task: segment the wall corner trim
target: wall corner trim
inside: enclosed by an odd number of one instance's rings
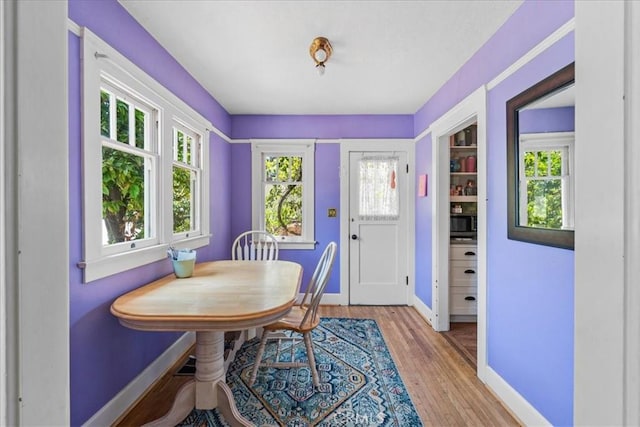
[[[486,85],[488,91],[493,89],[506,79],[546,50],[571,32],[575,30],[575,16],[568,21],[513,63],[501,73],[489,82]]]
[[[425,320],[432,328],[433,325],[433,313],[431,309],[416,295],[414,295],[413,302],[413,306],[416,310]]]

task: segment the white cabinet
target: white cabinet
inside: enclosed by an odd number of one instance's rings
[[[451,239],[449,261],[449,310],[451,316],[465,316],[465,321],[472,320],[468,317],[477,315],[477,207],[477,126],[473,124],[450,137],[450,235]]]
[[[450,244],[450,266],[449,273],[450,315],[477,315],[477,244]]]

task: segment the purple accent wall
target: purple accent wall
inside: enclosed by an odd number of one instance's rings
[[[432,307],[432,228],[433,197],[434,190],[431,186],[432,176],[432,164],[431,135],[430,133],[416,143],[415,159],[416,167],[416,179],[418,179],[418,175],[427,174],[427,197],[417,197],[415,205],[415,237],[416,262],[415,265],[415,293],[417,297],[429,307]],[[418,183],[416,182],[416,188],[418,188]]]
[[[76,265],[82,258],[81,99],[81,83],[80,40],[76,35],[69,34],[69,127],[70,289],[71,426],[82,425],[180,337],[181,333],[139,332],[121,326],[109,311],[111,303],[120,295],[172,272],[169,262],[161,261],[86,284],[82,284],[82,272]],[[218,103],[114,0],[87,1],[69,0],[69,17],[79,24],[88,28],[139,66],[224,132],[230,132],[230,118]],[[210,209],[212,244],[198,250],[198,261],[228,258],[230,249],[230,162],[231,150],[228,143],[211,133],[210,155],[211,169],[210,179],[211,203]]]
[[[488,365],[554,425],[571,425],[573,421],[573,294],[574,284],[572,251],[507,240],[506,173],[506,101],[574,60],[574,37],[572,32],[488,93],[487,106],[487,195],[488,199],[487,296]],[[487,83],[574,16],[574,2],[527,0],[500,29],[414,116],[414,131],[417,136],[434,121],[479,87]],[[430,269],[420,266],[431,261],[431,246],[419,244],[424,235],[416,234],[416,295],[430,307],[432,303]],[[416,233],[429,233],[419,229],[431,221],[429,200],[416,199]],[[416,163],[430,162],[431,141],[427,138],[418,142],[416,148]],[[428,170],[425,164],[423,171],[419,165],[416,175]]]
[[[321,138],[325,139],[336,138],[413,138],[413,115],[362,115],[350,116],[322,115],[306,116],[286,115],[280,116],[262,115],[234,115],[231,119],[232,138],[236,139],[257,138]]]
[[[487,179],[488,207],[488,237],[487,255],[488,265],[487,290],[488,364],[554,425],[572,425],[573,411],[574,255],[573,251],[507,240],[506,147],[506,101],[574,60],[574,36],[570,34],[551,47],[488,93],[487,105],[488,175]],[[505,254],[509,254],[509,262],[503,262]]]
[[[575,107],[562,107],[560,108],[537,109],[520,111],[518,123],[520,134],[529,133],[562,132],[572,132],[575,128]]]

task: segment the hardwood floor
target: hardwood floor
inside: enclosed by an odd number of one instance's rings
[[[469,362],[474,370],[476,370],[477,364],[477,323],[457,322],[450,322],[450,330],[442,333],[445,338],[460,354],[463,358]]]
[[[321,306],[321,315],[329,317],[368,318],[376,320],[424,426],[518,426],[519,424],[475,375],[475,370],[441,334],[435,332],[413,308],[396,306]],[[169,409],[176,391],[190,377],[173,375],[176,369],[172,369],[135,405],[114,426],[138,426],[161,416]]]

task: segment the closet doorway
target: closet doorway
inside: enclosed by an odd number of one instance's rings
[[[433,204],[432,229],[432,296],[433,328],[438,332],[450,331],[452,322],[476,320],[477,364],[477,376],[483,379],[486,366],[486,92],[482,86],[431,125],[433,162],[432,167],[436,190]],[[453,164],[474,154],[473,179],[469,177]],[[460,315],[461,305],[477,304],[477,316]],[[475,189],[469,194],[457,188],[462,180],[473,180]],[[473,143],[464,141],[464,133],[475,132]],[[473,237],[461,234],[470,232],[473,227]],[[472,290],[471,281],[472,276],[476,287]],[[454,242],[452,238],[461,239]],[[472,226],[469,221],[476,222]],[[469,291],[475,290],[475,295]]]

